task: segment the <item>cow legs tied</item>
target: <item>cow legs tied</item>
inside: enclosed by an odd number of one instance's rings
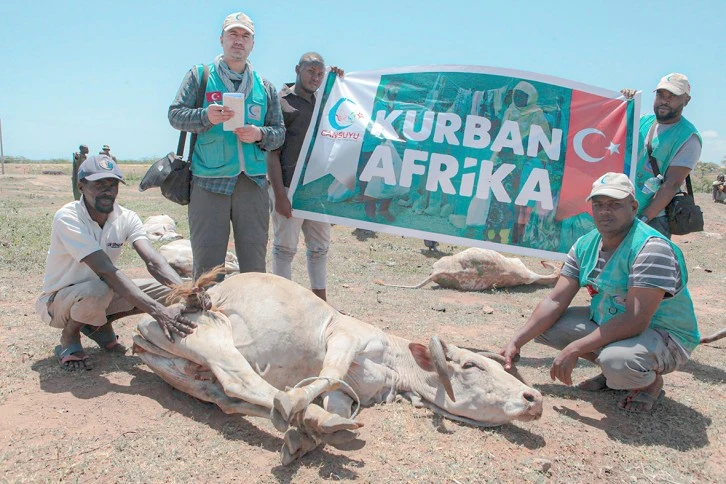
[[[281,460],[283,465],[287,465],[314,449],[321,444],[328,444],[334,447],[344,449],[357,438],[358,434],[357,430],[362,424],[335,414],[331,414],[316,404],[310,404],[302,414],[298,414],[292,423],[297,428],[289,428],[285,433],[284,442],[281,452]]]
[[[291,422],[294,416],[302,412],[318,397],[324,393],[337,390],[348,371],[358,351],[358,341],[350,334],[341,334],[333,337],[327,342],[327,350],[323,364],[323,368],[318,378],[308,385],[283,392],[278,392],[275,396],[273,402],[273,412],[278,414],[272,417],[273,422]]]

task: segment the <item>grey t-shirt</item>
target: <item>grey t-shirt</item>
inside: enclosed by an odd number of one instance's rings
[[[670,166],[678,166],[687,167],[692,170],[700,158],[702,147],[699,139],[694,133],[679,149],[673,157],[669,165]],[[660,136],[678,124],[678,123],[665,125],[655,122],[655,135]]]

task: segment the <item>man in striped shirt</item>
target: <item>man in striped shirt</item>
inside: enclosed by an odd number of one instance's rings
[[[607,173],[594,182],[590,197],[596,229],[580,238],[571,249],[559,279],[551,294],[539,303],[525,325],[501,352],[506,361],[505,368],[511,367],[512,360],[531,339],[560,350],[550,370],[551,378],[570,385],[572,371],[580,357],[600,365],[602,373],[578,385],[581,390],[597,391],[608,389],[629,390],[618,405],[629,412],[650,412],[663,394],[663,375],[673,371],[687,361],[700,338],[692,301],[687,288],[687,273],[684,258],[679,248],[656,230],[636,218],[638,204],[631,181],[623,174]],[[569,307],[581,286],[587,288],[592,299],[589,307]]]

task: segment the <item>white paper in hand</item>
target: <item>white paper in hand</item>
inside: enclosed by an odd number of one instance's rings
[[[223,131],[232,131],[245,125],[244,120],[244,95],[241,93],[223,93],[223,106],[228,109],[230,109],[234,112],[234,116],[229,121],[224,121],[223,126]]]

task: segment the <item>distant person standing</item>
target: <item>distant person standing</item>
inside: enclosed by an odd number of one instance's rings
[[[102,150],[98,153],[100,154],[108,156],[115,162],[117,162],[117,160],[115,156],[111,154],[109,145],[103,145]]]
[[[209,66],[209,76],[201,108],[195,108],[198,88],[203,72],[201,66],[196,66],[187,73],[168,112],[169,123],[176,129],[199,134],[191,162],[191,171],[193,175],[188,213],[193,260],[193,275],[195,279],[216,266],[224,263],[229,240],[231,223],[240,272],[266,272],[265,262],[270,215],[267,176],[267,165],[265,152],[279,148],[284,141],[285,129],[278,96],[275,87],[254,70],[248,58],[254,46],[255,29],[252,20],[242,12],[227,15],[223,23],[220,41],[223,51]],[[234,110],[217,102],[223,100],[223,93],[241,93],[244,97],[244,126],[231,131],[224,131],[223,124],[234,116]]]
[[[726,203],[726,176],[723,174],[719,174],[716,180],[712,184],[712,194],[713,202],[718,203]]]
[[[78,187],[78,180],[77,176],[80,165],[85,161],[88,156],[89,152],[89,147],[83,144],[79,146],[79,151],[72,154],[72,187],[73,195],[75,200],[79,200],[81,195],[80,189]]]
[[[272,273],[288,279],[292,279],[292,262],[297,250],[300,232],[304,235],[307,252],[307,267],[312,292],[322,299],[326,300],[326,278],[327,255],[331,240],[331,227],[329,223],[296,218],[292,216],[291,205],[287,195],[295,169],[300,151],[311,121],[316,100],[315,93],[320,87],[325,76],[325,64],[323,59],[318,53],[310,52],[302,56],[295,68],[296,76],[295,83],[285,84],[279,94],[286,131],[285,141],[280,149],[269,152],[267,158],[267,169],[274,200],[272,219],[274,236],[272,254]],[[332,70],[341,77],[344,72],[334,66]]]

